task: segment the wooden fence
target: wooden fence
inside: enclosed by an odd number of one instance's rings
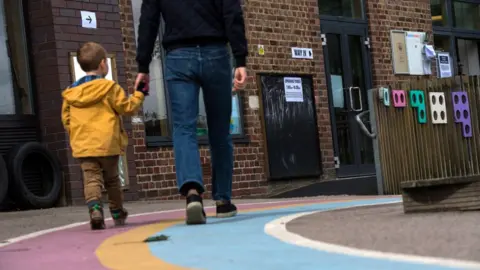
[[[416,80],[406,83],[400,83],[389,86],[389,93],[390,103],[388,107],[384,101],[378,98],[379,89],[373,90],[373,109],[375,114],[379,156],[383,180],[384,194],[401,194],[400,183],[406,181],[429,179],[440,179],[467,176],[480,175],[480,125],[479,121],[480,103],[480,77],[466,77],[449,79]],[[402,95],[393,96],[394,90],[405,90],[406,107],[394,107],[395,99]],[[436,119],[441,119],[441,102],[446,105],[445,118],[447,123],[433,124],[432,108],[440,109],[436,111]],[[460,92],[454,98],[453,93],[458,91],[464,91],[468,98],[467,102]],[[455,120],[455,116],[467,116],[467,120],[463,119],[463,123]],[[421,92],[414,92],[418,90],[422,91],[425,106],[422,115],[422,102]],[[454,101],[460,106],[467,104],[469,108],[456,107],[454,112]],[[426,117],[426,123],[418,123],[424,117]],[[431,96],[433,96],[435,106],[432,106]],[[462,134],[465,130],[467,137]],[[397,95],[402,91],[395,91]]]

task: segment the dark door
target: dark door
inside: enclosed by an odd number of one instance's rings
[[[320,154],[316,116],[316,111],[313,99],[313,82],[311,77],[294,75],[290,76],[280,75],[260,75],[260,80],[262,96],[262,103],[265,133],[267,149],[269,179],[283,179],[316,177],[321,174],[321,167]],[[286,91],[286,85],[290,90]]]
[[[348,23],[328,22],[321,22],[321,30],[323,41],[324,55],[330,107],[336,166],[338,177],[349,177],[374,174],[375,172],[373,149],[372,141],[362,133],[355,119],[356,115],[368,109],[367,90],[372,88],[371,78],[370,57],[367,48],[368,43],[366,26]],[[366,123],[368,128],[370,123]]]

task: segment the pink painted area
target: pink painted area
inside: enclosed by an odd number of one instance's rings
[[[180,219],[184,217],[184,210],[179,210],[171,212],[159,213],[134,217],[130,217],[128,226],[121,228],[112,228],[113,224],[110,221],[107,225],[109,229],[101,231],[91,231],[88,225],[85,225],[42,235],[38,237],[29,239],[0,248],[0,270],[52,270],[56,269],[69,270],[95,270],[106,269],[100,263],[94,254],[97,247],[106,239],[116,234],[124,232],[136,227],[145,225],[157,222],[161,220],[169,220]],[[239,210],[245,210],[293,205],[297,204],[326,203],[340,200],[337,198],[333,200],[308,200],[284,202],[266,203],[261,203],[249,205],[239,205]],[[207,213],[214,213],[214,209],[207,209]]]
[[[405,90],[392,90],[393,103],[394,107],[398,108],[402,107],[406,107],[406,94]]]

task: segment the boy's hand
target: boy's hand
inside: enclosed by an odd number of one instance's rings
[[[149,75],[144,73],[139,73],[136,78],[135,84],[134,87],[135,90],[138,91],[142,92],[145,96],[148,95],[149,87],[148,89],[149,79]],[[140,86],[141,88],[141,89],[139,88]]]
[[[233,91],[240,90],[245,88],[247,79],[247,75],[246,68],[244,67],[239,67],[235,69],[234,80],[234,86]]]

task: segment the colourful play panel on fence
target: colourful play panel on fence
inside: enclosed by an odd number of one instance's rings
[[[392,90],[393,99],[393,103],[394,107],[399,108],[401,108],[406,107],[407,103],[406,94],[405,90]]]
[[[446,109],[445,94],[442,92],[430,92],[429,95],[430,107],[432,123],[435,124],[447,124],[447,114]]]
[[[419,124],[425,124],[428,122],[427,118],[426,109],[425,92],[421,90],[411,90],[407,91],[398,89],[390,91],[386,88],[379,88],[379,96],[382,101],[384,106],[389,107],[392,102],[394,108],[402,108],[407,107],[407,101],[406,97],[408,92],[408,103],[416,112],[416,119]],[[471,124],[470,109],[468,93],[463,91],[455,91],[451,93],[453,108],[453,119],[455,123],[461,124],[463,138],[469,138],[473,136]],[[436,125],[448,123],[447,102],[446,97],[444,92],[428,92],[431,122],[431,123]],[[391,93],[392,98],[389,97]]]
[[[457,91],[459,92],[452,92],[452,96],[454,113],[454,118],[456,123],[462,123],[462,133],[464,137],[472,137],[471,121],[469,103],[468,96],[466,92]]]
[[[426,111],[425,98],[424,92],[420,90],[411,90],[410,92],[409,90],[410,100],[410,105],[411,107],[416,109],[417,113],[417,121],[422,124],[426,123],[427,121]]]

